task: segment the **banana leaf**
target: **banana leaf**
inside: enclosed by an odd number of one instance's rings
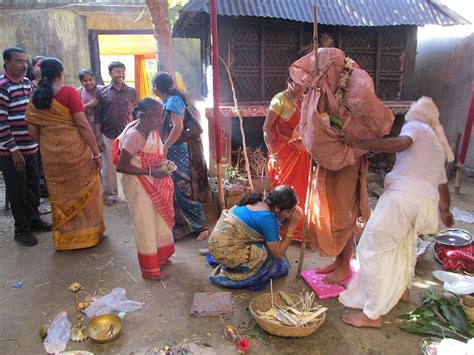
[[[434,289],[429,288],[424,296],[422,306],[400,316],[400,318],[409,320],[399,327],[402,330],[412,333],[432,335],[443,337],[449,337],[463,340],[467,340],[474,335],[474,328],[471,327],[464,311],[459,304],[459,299],[455,297],[448,298],[439,296]]]
[[[470,339],[451,327],[447,327],[439,323],[426,320],[420,319],[414,322],[412,321],[400,325],[399,329],[410,333],[430,335],[442,338],[452,338],[461,340],[466,341]]]

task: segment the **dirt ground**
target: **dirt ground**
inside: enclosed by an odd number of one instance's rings
[[[163,345],[179,345],[195,354],[237,354],[236,348],[223,337],[223,323],[236,326],[242,335],[248,337],[252,344],[250,354],[418,354],[420,337],[402,332],[397,327],[397,316],[413,308],[419,303],[422,292],[429,286],[439,287],[439,283],[433,280],[431,272],[441,267],[434,259],[431,249],[418,260],[417,275],[409,304],[398,304],[384,319],[384,324],[381,330],[357,329],[347,326],[341,322],[341,315],[348,311],[335,299],[320,301],[328,309],[326,321],[316,333],[304,338],[281,338],[272,336],[259,329],[248,311],[249,303],[256,293],[241,291],[232,291],[233,312],[223,319],[191,316],[190,309],[194,292],[222,291],[208,283],[208,276],[212,269],[198,253],[198,249],[206,247],[206,243],[189,239],[178,241],[169,271],[172,277],[163,283],[141,279],[127,206],[123,200],[112,207],[104,207],[108,238],[97,247],[87,250],[68,252],[55,252],[52,246],[51,234],[47,233],[38,234],[39,244],[34,247],[24,247],[13,241],[13,221],[9,213],[3,210],[4,189],[0,185],[0,258],[1,262],[0,285],[0,354],[44,354],[42,342],[38,334],[40,327],[61,311],[67,311],[69,319],[73,324],[75,319],[73,297],[67,287],[73,282],[79,282],[88,293],[108,293],[115,287],[125,287],[129,299],[144,302],[142,310],[126,314],[121,336],[109,344],[96,344],[88,340],[82,343],[69,342],[67,350],[85,350],[100,354],[156,354]],[[293,267],[289,275],[274,282],[274,289],[297,293],[307,288],[304,282],[296,277],[299,245],[291,245],[288,255]],[[463,198],[452,196],[452,205],[470,212],[474,212],[474,179],[464,178],[462,188]],[[306,252],[305,269],[316,267],[329,262],[314,253]],[[457,222],[457,226],[474,232],[474,226]],[[23,281],[23,286],[17,289],[11,286],[18,281]],[[124,271],[124,266],[133,278]]]

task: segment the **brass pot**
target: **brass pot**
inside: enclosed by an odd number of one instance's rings
[[[106,343],[115,340],[119,335],[121,331],[122,327],[122,322],[120,318],[115,314],[103,314],[90,319],[90,320],[87,326],[87,331],[89,338],[96,342],[101,343]]]

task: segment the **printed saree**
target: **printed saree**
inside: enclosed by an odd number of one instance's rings
[[[210,282],[227,288],[242,289],[247,289],[255,291],[262,290],[266,288],[270,279],[287,275],[289,271],[289,264],[286,258],[277,259],[272,256],[267,246],[263,236],[248,226],[230,211],[224,210],[221,215],[210,236],[208,243],[208,247],[210,252],[213,257],[219,264],[210,276]]]
[[[147,278],[152,278],[160,275],[160,269],[174,253],[175,249],[172,231],[174,224],[173,195],[173,182],[171,177],[159,178],[148,176],[142,176],[122,174],[122,184],[124,193],[127,198],[129,210],[133,223],[133,230],[137,247],[138,258],[142,275]],[[148,169],[155,167],[165,160],[162,143],[158,131],[153,131],[148,136],[145,145],[140,152],[132,157],[131,164],[136,167]],[[121,148],[126,138],[126,132],[139,122],[135,121],[129,124],[117,139]]]
[[[194,182],[195,178],[198,174],[193,166],[191,146],[191,141],[179,144],[175,144],[170,147],[168,153],[168,159],[172,161],[176,164],[177,168],[172,177],[175,189],[174,203],[175,215],[175,224],[173,234],[176,240],[191,234],[196,234],[207,229],[205,214],[203,206],[196,198],[196,190]]]
[[[54,99],[49,109],[37,110],[30,101],[25,118],[29,123],[40,127],[40,148],[43,166],[48,187],[52,210],[53,226],[52,231],[55,250],[67,250],[87,248],[96,245],[99,241],[100,236],[105,230],[103,219],[103,201],[100,177],[92,161],[92,152],[84,142],[74,121],[69,109]]]

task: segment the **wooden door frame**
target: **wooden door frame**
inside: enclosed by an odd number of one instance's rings
[[[103,85],[103,78],[101,77],[100,62],[100,51],[98,37],[99,35],[104,34],[118,35],[123,34],[130,35],[149,34],[153,35],[153,30],[97,30],[89,29],[88,35],[91,69],[95,73],[97,83]]]

